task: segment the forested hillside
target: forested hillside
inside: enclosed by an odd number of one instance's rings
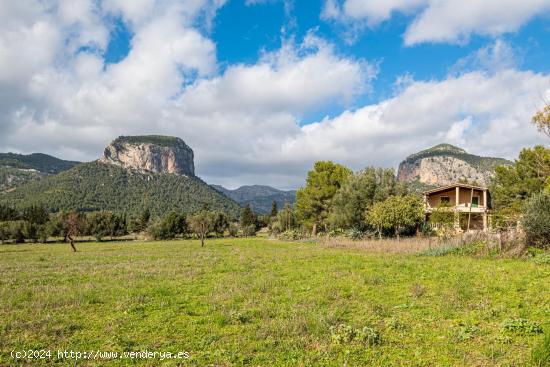
[[[271,210],[273,201],[277,202],[277,206],[280,210],[287,203],[292,205],[296,199],[296,191],[294,190],[285,191],[276,189],[272,187],[263,185],[258,185],[242,186],[234,190],[227,189],[219,185],[211,185],[217,190],[221,192],[243,206],[249,204],[254,211],[260,214],[268,214]]]
[[[198,178],[169,174],[143,174],[116,166],[95,161],[78,165],[67,171],[17,188],[13,191],[0,194],[0,202],[21,207],[31,205],[42,205],[52,211],[56,211],[73,209],[87,211],[109,210],[131,214],[138,213],[148,208],[153,215],[161,215],[174,209],[184,213],[195,212],[206,207],[213,210],[220,210],[236,216],[241,208],[235,202],[213,189]]]
[[[73,167],[79,163],[79,162],[61,160],[52,156],[40,153],[34,153],[29,155],[25,155],[13,153],[0,153],[0,192],[7,191],[31,181],[39,180],[46,176],[59,173]]]

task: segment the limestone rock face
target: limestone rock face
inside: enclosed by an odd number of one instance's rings
[[[494,176],[496,166],[510,164],[512,163],[502,158],[482,157],[470,154],[460,148],[447,144],[441,144],[420,152],[411,155],[400,163],[398,171],[398,179],[400,182],[417,183],[426,187],[442,186],[459,182],[465,182],[485,186],[489,185],[491,180]]]
[[[105,148],[104,154],[100,161],[106,163],[118,165],[125,168],[135,170],[142,173],[164,173],[191,176],[195,176],[194,167],[194,155],[193,151],[182,139],[174,137],[158,136],[133,136],[127,137],[121,136],[113,141],[110,145]]]

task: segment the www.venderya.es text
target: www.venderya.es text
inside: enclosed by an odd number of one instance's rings
[[[12,358],[17,360],[26,359],[49,359],[92,360],[102,360],[125,359],[156,359],[160,360],[175,359],[186,359],[190,358],[189,352],[183,351],[178,352],[141,350],[139,351],[112,351],[92,350],[86,351],[64,350],[56,350],[42,349],[38,350],[30,349],[25,350],[12,350],[10,354]]]

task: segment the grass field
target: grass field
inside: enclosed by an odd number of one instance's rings
[[[74,361],[57,357],[57,350],[88,351],[140,351],[189,352],[189,359],[141,359],[79,360],[77,366],[105,366],[131,365],[154,366],[237,366],[241,365],[336,366],[522,366],[530,364],[532,349],[544,339],[538,326],[550,333],[550,266],[523,260],[487,259],[454,256],[430,257],[407,254],[374,253],[359,249],[329,248],[310,243],[287,243],[258,238],[210,240],[203,249],[197,241],[98,243],[78,244],[79,252],[72,254],[68,244],[0,246],[0,366],[33,365],[74,365]],[[11,359],[10,352],[28,350],[52,350],[52,357],[38,361]]]

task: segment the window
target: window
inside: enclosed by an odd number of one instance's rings
[[[450,202],[450,198],[447,196],[441,196],[440,200],[440,204],[443,205],[449,204]]]
[[[472,200],[472,207],[474,207],[474,208],[479,206],[479,197],[477,196],[475,197],[473,197]]]

